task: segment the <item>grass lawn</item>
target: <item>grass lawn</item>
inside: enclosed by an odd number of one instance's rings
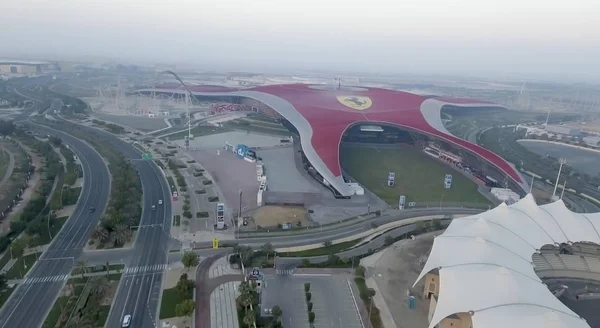
[[[8,287],[0,292],[0,306],[1,308],[8,299],[14,290],[17,286],[16,285],[12,287]]]
[[[50,237],[47,233],[43,233],[43,234],[34,238],[29,246],[30,247],[35,247],[37,246],[49,244],[51,241]],[[60,230],[69,217],[67,216],[63,216],[65,217],[60,217],[55,220],[53,225],[51,227],[50,225],[50,230],[53,237],[57,235]]]
[[[176,305],[180,303],[186,299],[180,297],[180,295],[175,288],[170,288],[172,289],[167,289],[163,290],[160,313],[159,315],[159,319],[164,319],[169,318],[176,317],[175,309]]]
[[[21,279],[31,268],[36,261],[36,259],[42,254],[37,252],[37,255],[34,253],[29,255],[21,257],[17,260],[9,271],[5,275],[7,279]]]
[[[359,239],[355,240],[340,243],[325,247],[301,251],[284,253],[280,253],[281,256],[290,257],[307,257],[320,256],[338,253],[354,246],[361,240]]]
[[[431,158],[415,147],[402,145],[399,149],[379,149],[368,147],[341,147],[340,152],[340,162],[347,173],[389,204],[397,206],[400,195],[405,195],[407,202],[426,203],[431,206],[439,205],[443,194],[443,203],[468,203],[489,204],[488,200],[478,192],[476,184],[447,165]],[[444,180],[445,174],[453,174],[452,189],[444,189]],[[395,186],[387,187],[387,178],[388,172],[395,172]]]
[[[44,328],[54,328],[60,316],[61,312],[61,307],[64,307],[69,301],[69,297],[67,296],[60,296],[56,301],[52,307],[45,320],[42,326]]]
[[[283,136],[290,136],[291,132],[286,128],[282,126],[277,126],[265,124],[261,124],[260,122],[249,124],[247,122],[243,122],[234,120],[234,121],[223,122],[224,127],[234,130],[239,130],[251,132],[261,133],[270,135]]]
[[[110,309],[111,305],[100,305],[98,308],[99,312],[97,320],[94,323],[96,327],[102,327],[105,325]]]

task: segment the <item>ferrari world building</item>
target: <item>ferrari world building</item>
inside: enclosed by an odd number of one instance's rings
[[[424,298],[430,298],[430,327],[477,328],[504,328],[509,327],[538,328],[578,328],[591,327],[587,322],[558,299],[568,287],[563,285],[570,279],[576,279],[591,284],[600,279],[600,213],[582,214],[571,212],[561,200],[546,205],[538,206],[530,193],[519,201],[509,206],[504,204],[478,215],[453,220],[443,234],[436,237],[430,254],[417,282],[424,282]],[[570,293],[577,303],[584,303],[586,298],[595,299],[599,295],[584,289]],[[547,279],[560,278],[560,284],[553,289]]]
[[[528,190],[527,184],[517,171],[514,166],[490,151],[475,144],[454,136],[444,126],[441,115],[442,109],[456,113],[472,110],[501,109],[501,106],[474,100],[423,96],[400,91],[377,88],[298,84],[262,86],[240,89],[212,86],[193,86],[189,89],[197,99],[216,100],[248,105],[252,110],[268,112],[280,116],[285,125],[295,132],[299,137],[305,158],[319,175],[325,185],[341,196],[352,196],[354,192],[352,185],[343,176],[339,156],[339,148],[342,141],[356,137],[361,138],[361,133],[375,135],[379,138],[389,132],[397,138],[402,133],[408,134],[426,144],[433,139],[441,148],[450,149],[468,162],[470,167],[482,168],[482,175],[502,182],[503,186],[521,192]],[[154,92],[158,93],[185,94],[185,89],[177,86],[164,86],[151,89],[137,90],[143,93]]]

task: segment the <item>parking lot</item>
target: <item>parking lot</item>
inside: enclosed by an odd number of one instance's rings
[[[270,308],[278,304],[283,312],[282,322],[285,327],[296,328],[309,328],[306,300],[305,302],[304,283],[311,283],[310,291],[312,295],[311,301],[314,305],[312,310],[315,314],[314,328],[362,328],[361,322],[355,302],[358,295],[353,295],[350,288],[348,279],[346,275],[312,274],[297,274],[293,275],[264,275],[265,283],[263,289],[262,304],[263,308]]]
[[[259,185],[256,174],[256,164],[244,160],[230,152],[220,149],[217,156],[217,150],[196,150],[190,151],[190,155],[206,170],[212,179],[213,183],[217,185],[224,199],[219,201],[224,202],[228,210],[230,215],[238,212],[239,204],[239,190],[243,189],[242,202],[242,209],[249,210],[257,207],[257,194]]]

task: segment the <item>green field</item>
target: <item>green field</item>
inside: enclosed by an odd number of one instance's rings
[[[491,203],[478,192],[476,184],[450,167],[426,155],[416,147],[403,145],[393,149],[378,149],[374,147],[352,147],[348,146],[340,148],[340,160],[343,168],[349,175],[392,206],[397,206],[400,195],[406,195],[406,202],[416,202],[418,206],[439,206],[442,199],[442,206],[457,205],[458,203],[487,205]],[[453,174],[452,189],[445,189],[443,185],[445,174]],[[387,178],[388,172],[395,172],[395,186],[387,187]]]
[[[177,304],[179,304],[185,300],[185,298],[182,298],[179,292],[174,287],[169,289],[164,289],[163,292],[159,317],[159,319],[163,319],[176,317],[175,308]]]
[[[21,279],[29,271],[41,254],[42,253],[34,253],[18,258],[17,260],[11,268],[4,276],[8,279]]]

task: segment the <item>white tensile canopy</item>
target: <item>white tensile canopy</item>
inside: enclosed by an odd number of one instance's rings
[[[546,205],[538,206],[530,194],[511,206],[502,204],[491,210],[474,216],[453,220],[444,233],[436,237],[429,257],[417,281],[421,280],[432,269],[439,269],[440,288],[436,308],[429,327],[433,327],[446,317],[458,313],[470,313],[474,328],[536,327],[553,328],[590,328],[587,322],[559,301],[535,273],[531,256],[546,244],[556,245],[563,243],[586,242],[600,244],[600,213],[584,214],[571,212],[561,200]]]

